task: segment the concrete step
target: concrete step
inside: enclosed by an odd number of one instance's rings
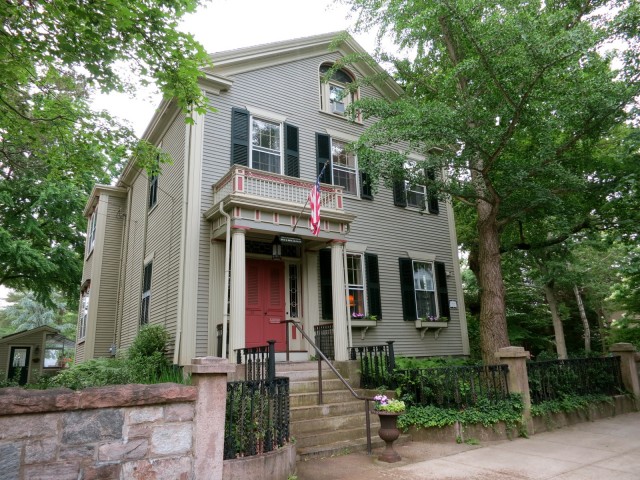
[[[319,382],[316,380],[298,380],[294,381],[290,381],[290,393],[318,393],[318,386]],[[342,381],[336,378],[326,379],[323,378],[323,392],[342,390],[346,390],[346,388],[342,382]]]
[[[364,426],[345,428],[344,429],[319,431],[302,433],[295,436],[297,448],[301,448],[338,442],[345,441],[353,441],[359,438],[366,437],[366,429]],[[372,430],[372,435],[378,432]]]
[[[290,419],[291,423],[301,421],[344,415],[350,415],[360,413],[364,417],[364,403],[355,399],[351,401],[335,403],[326,403],[322,405],[317,405],[317,401],[312,405],[293,407],[290,408]]]
[[[276,373],[294,371],[308,370],[317,371],[317,361],[307,361],[303,362],[276,362]],[[325,364],[327,363],[322,362],[322,366],[323,370],[329,371],[331,369]]]
[[[276,376],[281,377],[288,377],[292,381],[301,381],[318,380],[317,370],[297,370],[295,371],[290,371],[276,372]],[[332,371],[328,370],[323,370],[322,374],[323,380],[328,379],[337,379],[337,377]]]
[[[331,443],[307,447],[297,447],[297,451],[298,459],[303,461],[313,458],[321,458],[333,456],[344,455],[358,451],[365,451],[367,448],[367,441],[366,436],[352,440],[339,441]],[[383,447],[384,443],[379,437],[376,432],[372,432],[372,449]],[[394,447],[407,443],[411,440],[408,435],[401,435],[394,443]]]
[[[334,403],[347,402],[356,400],[351,393],[347,389],[343,390],[323,391],[323,403]],[[296,393],[294,394],[290,393],[290,406],[292,407],[317,405],[318,399],[317,391],[313,393]]]
[[[352,414],[345,414],[337,416],[324,416],[320,418],[313,418],[306,420],[299,420],[291,423],[290,426],[291,431],[294,436],[303,435],[309,433],[316,433],[324,431],[334,431],[340,429],[348,429],[362,427],[366,427],[366,421],[364,412],[360,411]],[[380,425],[378,416],[372,414],[370,417],[371,426],[376,432]]]

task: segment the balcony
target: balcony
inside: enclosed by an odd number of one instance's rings
[[[239,166],[234,166],[219,182],[214,185],[214,205],[218,204],[230,196],[236,196],[257,197],[263,199],[269,199],[286,204],[294,204],[302,207],[307,201],[310,192],[315,183],[294,178]],[[343,198],[342,187],[337,186],[321,185],[321,208],[339,211],[343,211]]]
[[[213,187],[213,205],[205,214],[205,218],[214,221],[214,229],[220,228],[225,222],[219,215],[220,204],[230,213],[234,225],[260,229],[259,224],[265,227],[269,224],[285,230],[291,230],[292,226],[300,227],[302,231],[294,230],[303,236],[308,229],[308,221],[310,213],[310,206],[307,201],[315,182],[235,165]],[[339,186],[321,184],[321,228],[322,232],[320,236],[326,238],[343,238],[355,216],[345,212],[343,200],[343,188]]]

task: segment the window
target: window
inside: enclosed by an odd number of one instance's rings
[[[403,311],[403,318],[410,321],[427,318],[450,317],[447,284],[447,277],[444,263],[428,260],[429,256],[433,259],[433,255],[420,254],[413,252],[414,258],[399,258],[401,292]]]
[[[413,271],[414,287],[417,313],[417,318],[423,319],[430,317],[438,318],[438,312],[435,297],[435,281],[434,277],[433,264],[424,262],[413,261]]]
[[[278,114],[251,107],[251,111],[239,108],[233,106],[231,122],[231,165],[238,165],[270,172],[299,178],[299,138],[298,127],[285,123],[286,117]]]
[[[154,175],[149,178],[148,206],[148,209],[151,210],[157,204],[158,198],[158,175]]]
[[[96,207],[89,220],[89,234],[87,244],[88,242],[88,253],[91,253],[93,251],[95,244],[96,227],[97,221],[98,212]]]
[[[85,339],[87,325],[89,305],[90,290],[88,289],[82,294],[80,308],[80,314],[77,337],[79,341]]]
[[[409,181],[405,181],[405,187],[407,207],[417,208],[421,210],[425,210],[426,191],[426,187],[423,185],[412,185]]]
[[[152,270],[153,262],[149,262],[149,263],[145,265],[143,273],[143,283],[141,305],[141,309],[140,324],[145,325],[149,323],[149,317],[151,294],[151,286]]]
[[[439,214],[439,202],[436,195],[431,195],[425,185],[415,183],[411,178],[415,175],[411,175],[411,165],[408,163],[406,176],[409,179],[399,180],[394,183],[393,191],[394,205],[405,208],[410,207],[422,210],[428,209],[428,213]],[[435,180],[435,171],[429,168],[426,173],[427,178],[431,180]]]
[[[281,173],[281,124],[253,117],[252,116],[251,131],[251,162],[250,167],[260,170],[267,171],[273,173]]]
[[[321,175],[320,182],[342,186],[345,193],[369,200],[373,200],[372,189],[365,173],[359,171],[357,157],[353,152],[349,152],[347,147],[349,142],[356,141],[357,137],[341,134],[345,139],[335,138],[334,136],[316,132],[317,175]],[[332,132],[328,128],[326,132]]]
[[[368,316],[375,316],[380,320],[382,314],[381,309],[379,271],[378,273],[378,256],[371,253],[348,253],[346,269],[349,293],[348,298],[349,310],[353,319],[359,319]],[[331,272],[331,250],[324,249],[319,251],[320,273],[322,319],[333,319],[333,290]]]
[[[364,280],[362,254],[347,254],[347,268],[349,309],[352,318],[359,319],[367,316],[365,297],[365,285]]]
[[[344,116],[349,105],[353,103],[358,97],[357,92],[349,92],[349,86],[355,79],[350,73],[343,69],[336,70],[328,81],[323,82],[323,76],[332,68],[332,64],[322,64],[319,69],[320,79],[320,96],[321,110],[335,115]],[[359,120],[359,114],[356,119]]]
[[[355,154],[347,151],[347,143],[336,139],[331,139],[331,149],[332,183],[343,187],[346,194],[358,195],[358,175],[357,160]]]
[[[46,337],[44,353],[44,368],[63,368],[65,363],[65,344],[69,341],[55,334],[47,334]]]

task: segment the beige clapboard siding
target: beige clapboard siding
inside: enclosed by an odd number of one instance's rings
[[[115,341],[115,329],[117,314],[118,288],[120,277],[120,261],[122,253],[122,233],[124,226],[125,218],[122,214],[126,207],[126,198],[110,195],[108,197],[106,225],[105,232],[101,232],[104,236],[104,241],[100,279],[100,290],[97,305],[89,307],[98,308],[95,332],[94,357],[106,357],[110,355],[109,349]]]
[[[434,340],[432,331],[423,340],[412,322],[402,322],[398,259],[407,255],[407,249],[437,254],[437,260],[445,262],[447,271],[453,271],[453,265],[446,207],[441,201],[439,216],[394,207],[391,191],[381,186],[372,201],[345,198],[345,208],[358,216],[349,235],[349,241],[367,244],[369,252],[378,254],[382,295],[383,319],[376,328],[369,329],[363,343],[360,339],[360,329],[354,329],[354,344],[376,344],[391,340],[396,341],[396,352],[407,355],[454,355],[463,353],[458,313],[453,309],[451,323],[447,329],[442,331],[438,340]],[[319,111],[319,86],[318,67],[323,62],[338,59],[338,54],[328,54],[250,72],[235,75],[233,85],[229,91],[209,98],[218,111],[206,115],[205,127],[204,161],[202,183],[202,211],[212,206],[212,185],[229,170],[231,108],[252,106],[287,116],[286,121],[299,128],[300,142],[300,170],[302,179],[314,181],[316,174],[315,132],[326,133],[326,128],[357,136],[362,133],[365,127]],[[206,313],[208,293],[208,228],[201,228],[201,254],[199,267],[198,310],[198,340],[206,338]],[[454,298],[455,284],[453,275],[447,278],[450,298]],[[360,93],[364,96],[378,95],[372,87],[364,87]]]
[[[171,338],[175,338],[178,312],[180,249],[183,188],[185,124],[183,115],[178,115],[168,129],[162,141],[162,149],[172,157],[172,164],[162,165],[162,171],[158,179],[158,201],[155,207],[148,215],[146,256],[153,255],[153,264],[149,323],[162,325],[167,329]],[[172,339],[168,345],[167,354],[172,355],[174,344]]]
[[[122,325],[119,335],[118,349],[125,349],[130,345],[138,330],[140,309],[141,287],[142,272],[144,259],[144,237],[145,219],[147,207],[147,176],[141,174],[136,176],[131,185],[129,194],[131,198],[131,209],[127,219],[129,231],[125,240],[127,252],[127,261],[124,267],[125,272],[124,285]]]

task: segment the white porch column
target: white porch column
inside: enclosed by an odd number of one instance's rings
[[[209,289],[208,338],[208,356],[220,356],[222,353],[217,351],[217,325],[223,323],[225,313],[223,304],[224,298],[224,277],[227,266],[225,266],[225,242],[220,240],[212,240],[210,248]]]
[[[334,345],[335,361],[346,361],[349,359],[347,350],[348,346],[348,337],[346,311],[345,277],[343,256],[344,242],[334,241],[331,245],[331,265],[332,287],[333,313]]]
[[[245,254],[245,229],[232,227],[231,266],[230,318],[229,345],[229,358],[234,359],[234,350],[245,347],[245,276],[246,269]]]

